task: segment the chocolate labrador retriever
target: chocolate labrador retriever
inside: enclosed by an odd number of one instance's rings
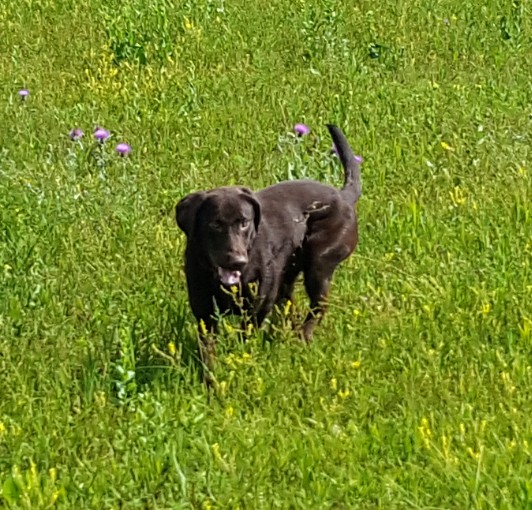
[[[353,252],[358,242],[357,218],[355,206],[361,194],[360,158],[355,156],[341,130],[335,126],[328,127],[344,169],[345,181],[342,189],[309,180],[284,181],[254,193],[246,187],[233,186],[192,193],[180,201],[176,208],[176,222],[186,235],[185,270],[191,309],[197,320],[202,341],[200,351],[204,366],[210,371],[214,356],[214,342],[211,335],[216,329],[215,312],[246,313],[258,327],[276,304],[291,297],[296,278],[302,271],[306,291],[310,299],[310,309],[302,327],[302,336],[309,342],[314,327],[325,311],[326,300],[333,273],[337,266]]]

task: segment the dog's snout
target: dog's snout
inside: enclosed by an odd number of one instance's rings
[[[241,270],[248,262],[248,256],[244,253],[232,252],[228,254],[227,261],[227,268],[235,270]]]

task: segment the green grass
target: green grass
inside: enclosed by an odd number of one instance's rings
[[[0,6],[0,386],[0,507],[15,509],[346,508],[532,508],[532,211],[531,119],[532,11],[526,1],[416,0],[411,2],[308,0],[174,2],[170,0],[3,0]],[[309,348],[298,341],[281,311],[272,317],[271,327],[242,343],[232,321],[224,323],[218,344],[217,387],[210,398],[203,386],[195,357],[195,325],[188,306],[182,266],[184,239],[172,219],[175,203],[189,191],[235,182],[257,188],[288,178],[309,177],[340,184],[342,169],[330,156],[326,122],[341,125],[357,153],[364,156],[359,248],[335,275],[330,310]],[[95,124],[111,130],[114,137],[101,149],[91,142]],[[298,141],[289,134],[297,121],[309,123],[315,136]],[[121,140],[133,145],[131,157],[119,158],[112,149]],[[78,125],[87,133],[80,144],[69,141],[68,132]],[[299,291],[295,314],[303,315],[307,301]],[[32,93],[26,102],[16,94],[24,86]]]

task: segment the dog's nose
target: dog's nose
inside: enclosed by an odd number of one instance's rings
[[[235,270],[241,270],[248,262],[248,258],[246,254],[234,253],[230,253],[228,257],[228,263],[227,268]]]

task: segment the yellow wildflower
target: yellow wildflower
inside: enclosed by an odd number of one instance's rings
[[[171,356],[175,356],[177,351],[176,347],[174,342],[169,342],[167,346],[168,348],[168,350]]]
[[[463,205],[466,201],[467,199],[462,190],[459,186],[455,186],[454,190],[450,192],[449,193],[450,196],[455,206]]]
[[[225,361],[225,363],[231,368],[236,368],[236,358],[235,354],[231,353],[230,353],[226,356]]]
[[[50,501],[48,507],[49,508],[55,505],[56,502],[59,497],[61,492],[59,490],[55,490],[52,494],[50,498]]]
[[[432,436],[432,432],[429,425],[427,418],[422,418],[421,422],[420,429],[422,429],[424,434],[430,437]]]
[[[218,391],[219,394],[223,396],[224,395],[225,395],[227,388],[227,383],[226,381],[222,381],[220,382],[219,382],[217,387]]]
[[[349,397],[350,393],[350,391],[347,387],[346,389],[338,391],[338,395],[341,399],[345,399]]]
[[[491,305],[490,303],[486,303],[482,305],[481,313],[482,315],[486,315],[490,313],[491,309]]]
[[[439,143],[444,150],[454,152],[455,149],[452,147],[447,143],[443,141]]]
[[[31,460],[30,461],[30,468],[28,473],[27,474],[27,488],[30,489],[38,485],[39,479],[38,481],[39,476],[37,475],[39,475],[36,464]]]
[[[213,443],[215,444],[211,445],[211,450],[212,452],[214,457],[218,460],[222,460],[222,457],[220,451],[220,447],[219,443]]]
[[[336,391],[337,389],[337,380],[336,378],[332,378],[330,382],[330,386],[332,390]]]
[[[352,368],[356,369],[360,368],[361,364],[361,361],[359,360],[354,360],[356,361],[352,361],[351,366]]]
[[[468,447],[466,451],[472,458],[476,460],[479,459],[480,455],[480,452],[478,452],[474,451],[471,447]]]
[[[256,298],[258,295],[258,283],[256,282],[250,282],[248,285],[248,290],[250,294],[253,298]]]
[[[450,454],[451,439],[447,436],[446,435],[442,435],[441,439],[442,445],[442,450],[444,458],[449,461],[450,460],[452,456]]]
[[[513,384],[509,373],[505,371],[501,372],[501,377],[502,381],[506,388],[510,393],[514,392],[516,388],[514,384]],[[513,411],[514,408],[510,409]]]
[[[430,440],[432,436],[432,432],[428,421],[426,417],[422,418],[420,426],[418,427],[418,431],[420,435],[425,448],[428,448],[430,444]]]
[[[95,402],[96,402],[98,406],[103,407],[106,405],[106,395],[104,391],[97,391],[95,395]]]

